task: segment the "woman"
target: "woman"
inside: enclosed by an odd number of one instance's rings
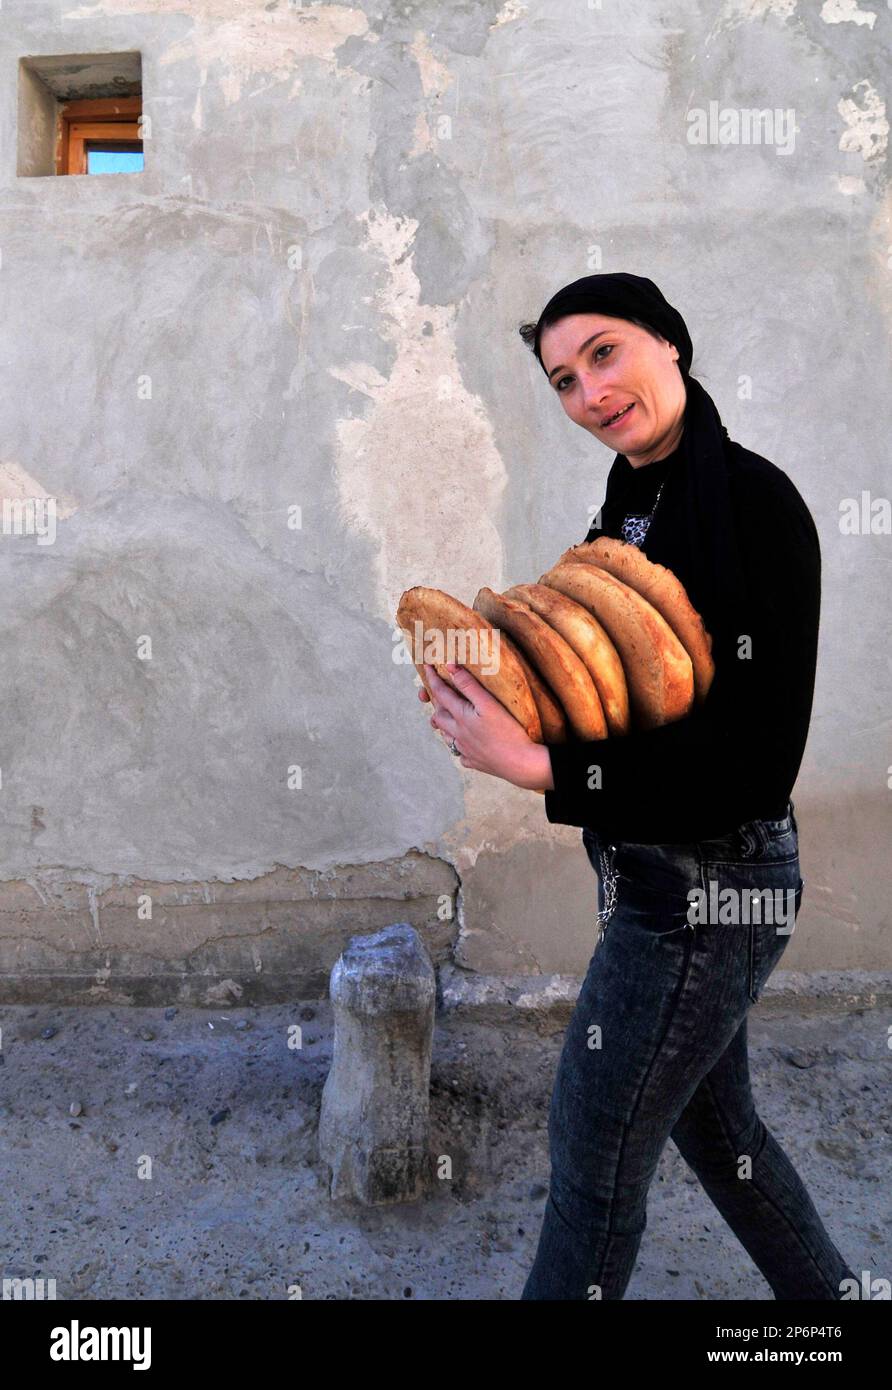
[[[599,522],[586,535],[622,537],[677,574],[712,636],[715,677],[705,701],[677,723],[601,741],[539,746],[467,670],[450,663],[456,690],[426,667],[436,701],[433,723],[463,765],[544,793],[548,821],[582,827],[583,844],[598,875],[599,938],[564,1041],[550,1108],[551,1180],[537,1255],[522,1294],[523,1299],[622,1299],[646,1225],[647,1189],[670,1136],[779,1299],[840,1300],[842,1279],[856,1277],[833,1243],[791,1162],[755,1111],[748,1072],[747,1014],[786,947],[802,898],[797,825],[790,797],[805,746],[814,688],[820,601],[820,549],[814,522],[796,486],[777,466],[730,440],[711,398],[690,372],[693,349],[684,320],[649,279],[626,274],[603,274],[581,278],[552,297],[536,323],[520,327],[569,418],[618,452],[611,468]]]

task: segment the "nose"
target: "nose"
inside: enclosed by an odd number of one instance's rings
[[[604,383],[596,381],[593,375],[587,372],[582,372],[579,378],[583,404],[585,411],[599,419],[603,413],[602,404],[606,394]]]

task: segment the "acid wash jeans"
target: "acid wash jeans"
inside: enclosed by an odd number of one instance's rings
[[[661,1154],[670,1137],[779,1300],[839,1300],[842,1279],[857,1278],[832,1241],[791,1161],[755,1111],[748,1070],[747,1014],[787,946],[802,900],[797,827],[792,800],[782,821],[752,820],[722,839],[670,845],[608,844],[590,829],[583,830],[583,843],[598,877],[600,936],[564,1039],[549,1111],[551,1179],[537,1253],[521,1296],[523,1300],[623,1299],[646,1224],[646,1197]]]

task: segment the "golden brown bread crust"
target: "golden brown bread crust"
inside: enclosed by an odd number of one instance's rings
[[[592,740],[607,738],[608,728],[597,690],[590,673],[584,663],[566,640],[528,605],[518,600],[507,598],[484,586],[476,596],[473,607],[498,629],[507,633],[559,700],[571,729],[578,738]]]
[[[480,640],[478,633],[493,632],[493,627],[483,615],[441,590],[416,585],[402,594],[397,611],[397,623],[405,635],[408,650],[430,696],[435,699],[423,671],[423,663],[431,664],[443,680],[455,688],[455,684],[444,662],[454,660],[469,670],[483,686],[509,710],[534,742],[543,743],[542,723],[527,677],[514,652],[503,645],[500,634]],[[443,658],[431,661],[431,655]],[[416,635],[420,644],[416,650]]]
[[[712,654],[712,637],[707,631],[700,615],[693,607],[681,582],[671,570],[648,559],[637,546],[621,540],[602,536],[591,542],[584,542],[565,551],[557,564],[579,561],[603,568],[647,599],[672,627],[691,659],[694,673],[695,698],[698,704],[704,701],[712,683],[715,669]]]
[[[564,594],[543,584],[519,584],[505,591],[503,596],[525,603],[555,630],[574,650],[586,666],[598,691],[610,736],[624,735],[630,728],[630,706],[626,679],[619,653],[603,626],[588,609]]]
[[[577,560],[557,565],[540,577],[539,582],[555,589],[587,607],[603,625],[620,654],[625,672],[635,724],[640,729],[649,729],[681,718],[691,711],[694,692],[692,660],[673,630],[656,608],[633,589],[604,569]]]
[[[507,647],[513,652],[527,678],[540,718],[543,734],[543,743],[548,744],[563,743],[567,741],[568,733],[567,719],[559,701],[542,676],[527,659],[521,649],[512,642],[504,630],[501,630],[500,642],[503,651]]]

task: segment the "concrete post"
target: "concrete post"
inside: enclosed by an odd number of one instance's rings
[[[413,927],[404,923],[391,925],[375,933],[353,937],[331,971],[330,995],[334,1006],[334,1042],[332,1066],[324,1086],[319,1131],[319,1154],[331,1171],[331,1198],[351,1197],[370,1205],[417,1200],[426,1188],[429,1171],[429,1082],[436,993],[435,971],[426,950]]]

